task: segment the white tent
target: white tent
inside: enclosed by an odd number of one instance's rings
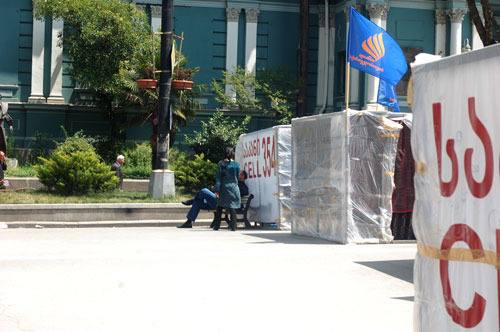
[[[283,229],[290,229],[290,193],[291,181],[290,177],[291,159],[291,125],[281,125],[246,134],[240,136],[235,153],[235,159],[248,174],[247,184],[249,188],[249,192],[255,196],[251,203],[248,218],[251,221],[263,224],[276,224],[276,227]]]
[[[292,184],[291,203],[293,220],[291,233],[320,238],[341,243],[380,243],[392,241],[390,227],[392,211],[393,174],[398,137],[402,126],[389,118],[402,117],[401,113],[356,111],[348,110],[348,135],[346,135],[346,111],[292,119]]]

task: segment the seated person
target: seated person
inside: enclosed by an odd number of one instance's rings
[[[208,189],[204,188],[198,192],[193,199],[182,201],[182,204],[192,206],[187,214],[187,221],[183,224],[176,227],[180,228],[192,228],[192,224],[196,219],[200,210],[214,210],[216,207],[217,199],[215,193],[214,193]],[[249,192],[248,188],[244,182],[247,178],[247,173],[243,169],[240,173],[238,181],[238,185],[240,192],[240,196],[247,196]]]

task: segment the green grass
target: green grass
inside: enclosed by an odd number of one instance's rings
[[[33,165],[22,165],[24,166],[12,167],[7,169],[5,173],[4,172],[5,177],[36,177],[36,173],[34,168]]]
[[[129,179],[149,179],[151,172],[151,168],[141,167],[128,167],[124,166],[122,167],[124,178]],[[16,167],[12,168],[8,168],[5,173],[5,177],[37,177],[35,169],[33,165],[23,165]]]
[[[154,199],[147,196],[147,192],[125,192],[115,191],[104,193],[90,193],[83,195],[66,195],[51,191],[43,190],[24,190],[20,191],[0,191],[0,204],[72,204],[95,203],[172,203],[179,202],[193,196],[182,193],[178,193],[173,197],[169,197],[162,199]]]

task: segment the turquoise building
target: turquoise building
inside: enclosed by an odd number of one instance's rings
[[[64,27],[64,21],[40,21],[33,18],[32,0],[3,0],[0,5],[3,14],[0,23],[3,47],[0,53],[0,93],[9,104],[9,112],[14,120],[14,138],[18,147],[31,148],[37,133],[56,139],[62,136],[61,125],[71,134],[80,129],[91,135],[102,135],[108,132],[109,126],[99,110],[92,105],[90,95],[83,89],[77,88],[65,71],[69,64],[63,55],[64,51],[58,44],[58,35]],[[465,1],[406,0],[392,1],[364,1],[310,0],[307,99],[308,114],[339,111],[345,106],[345,74],[346,41],[348,26],[348,8],[353,5],[366,17],[389,32],[402,48],[409,64],[414,60],[415,55],[422,52],[447,56],[483,46],[471,21]],[[212,78],[221,78],[221,70],[228,70],[239,64],[254,72],[260,68],[288,67],[292,72],[296,73],[300,26],[300,0],[259,1],[255,0],[174,0],[175,34],[184,33],[183,53],[189,58],[189,66],[202,68],[195,76],[197,84],[210,84]],[[378,80],[353,69],[350,76],[350,109],[376,109]],[[203,110],[198,111],[196,119],[182,129],[176,140],[176,145],[184,146],[184,135],[189,135],[200,126],[201,121],[209,118],[218,105],[209,90],[199,100],[203,105]],[[133,2],[148,14],[152,28],[156,30],[161,26],[161,0],[138,0]],[[148,140],[151,133],[149,125],[130,127],[126,140],[133,141]],[[407,73],[396,88],[401,110],[410,111],[406,101]],[[260,115],[255,115],[251,124],[251,131],[274,125],[273,119]],[[133,109],[124,117],[123,122],[135,115]],[[227,113],[236,118],[243,116],[234,111]],[[500,7],[491,4],[495,13],[500,13]]]

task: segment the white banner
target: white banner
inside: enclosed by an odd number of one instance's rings
[[[291,133],[291,126],[277,126],[240,136],[236,149],[236,161],[240,164],[240,168],[246,171],[248,175],[246,182],[249,188],[249,192],[254,195],[249,213],[249,220],[264,223],[274,223],[289,228],[289,220],[287,220],[286,203],[289,197],[290,178],[289,174],[291,159],[290,155]]]
[[[500,279],[498,253],[500,249],[500,133],[500,110],[497,104],[500,84],[500,44],[413,68],[414,95],[412,145],[416,169],[415,181],[416,197],[413,219],[414,230],[418,240],[418,252],[415,263],[415,305],[414,330],[422,332],[439,331],[491,332],[500,330],[499,317],[499,291]]]

